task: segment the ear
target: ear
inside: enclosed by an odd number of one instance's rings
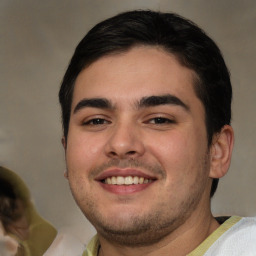
[[[68,170],[65,170],[64,172],[64,176],[68,181],[69,176],[68,175]]]
[[[66,151],[66,145],[67,147],[66,142],[66,140],[64,136],[63,136],[61,140],[61,142],[63,146],[63,147]]]
[[[210,170],[209,177],[214,178],[220,178],[224,176],[227,172],[230,165],[232,152],[234,141],[234,134],[233,129],[230,125],[225,125],[220,132],[214,135],[213,140],[211,147],[211,166]]]
[[[61,140],[61,142],[65,151],[66,154],[66,148],[67,144],[66,146],[66,140],[64,136],[63,136]],[[68,178],[68,172],[67,168],[64,172],[64,176],[67,180]]]

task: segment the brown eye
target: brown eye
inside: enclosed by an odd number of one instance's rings
[[[84,123],[83,125],[98,125],[107,124],[110,122],[106,120],[101,118],[95,118],[93,119],[92,119]]]
[[[157,117],[152,119],[151,120],[150,118],[149,123],[156,124],[165,124],[174,123],[174,121],[170,119],[161,117]]]

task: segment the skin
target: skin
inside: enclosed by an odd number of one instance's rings
[[[99,255],[185,255],[193,250],[211,233],[219,226],[210,212],[210,191],[212,178],[219,178],[226,174],[229,165],[233,142],[233,132],[231,126],[225,126],[220,133],[215,135],[211,147],[207,146],[207,138],[204,107],[195,94],[194,87],[195,75],[193,71],[181,65],[174,56],[157,47],[135,47],[127,52],[103,57],[93,63],[79,74],[75,84],[67,141],[63,140],[65,149],[69,183],[75,200],[85,215],[97,230],[101,245]],[[126,186],[110,185],[100,182],[109,176],[147,176],[152,182],[148,184]],[[145,103],[145,98],[157,97],[170,99],[171,94],[171,99],[164,103],[159,101]]]

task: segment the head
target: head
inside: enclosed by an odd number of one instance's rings
[[[11,184],[7,181],[1,178],[0,181],[1,188],[0,193],[0,215],[1,221],[3,224],[7,224],[10,221],[16,220],[19,215],[17,216],[16,212],[17,206],[17,197],[15,193]]]
[[[180,64],[194,71],[196,75],[194,82],[194,89],[197,96],[203,104],[205,111],[205,123],[207,131],[208,145],[211,146],[213,135],[218,133],[224,125],[230,124],[231,116],[231,107],[232,91],[229,73],[221,53],[214,41],[192,22],[172,13],[160,13],[148,11],[133,11],[118,15],[100,23],[90,30],[77,47],[66,72],[63,80],[59,94],[59,98],[62,110],[62,116],[64,135],[66,141],[67,139],[73,93],[76,80],[81,71],[97,60],[108,55],[125,52],[136,46],[156,46],[176,56]],[[218,179],[213,179],[211,197],[215,193],[218,183]]]
[[[64,143],[68,173],[68,178],[73,195],[81,209],[102,236],[128,246],[151,244],[160,240],[177,229],[203,214],[210,216],[210,196],[215,192],[217,180],[225,174],[229,166],[233,139],[232,127],[228,126],[230,119],[231,87],[227,68],[216,44],[201,30],[191,22],[173,14],[166,14],[147,11],[135,11],[118,15],[95,26],[78,45],[63,80],[59,95],[62,108],[64,135]]]
[[[0,181],[0,219],[4,227],[6,232],[11,233],[24,240],[28,237],[28,224],[25,215],[25,202],[17,195],[13,186],[8,180],[4,179],[1,176]]]

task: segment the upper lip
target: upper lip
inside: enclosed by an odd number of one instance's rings
[[[108,169],[99,174],[95,179],[95,180],[100,181],[106,179],[106,178],[116,176],[114,177],[121,176],[125,177],[128,176],[133,176],[143,177],[147,179],[156,179],[156,177],[151,175],[147,174],[144,172],[140,170],[132,168],[124,168],[126,169],[118,168],[110,168],[112,169]]]

